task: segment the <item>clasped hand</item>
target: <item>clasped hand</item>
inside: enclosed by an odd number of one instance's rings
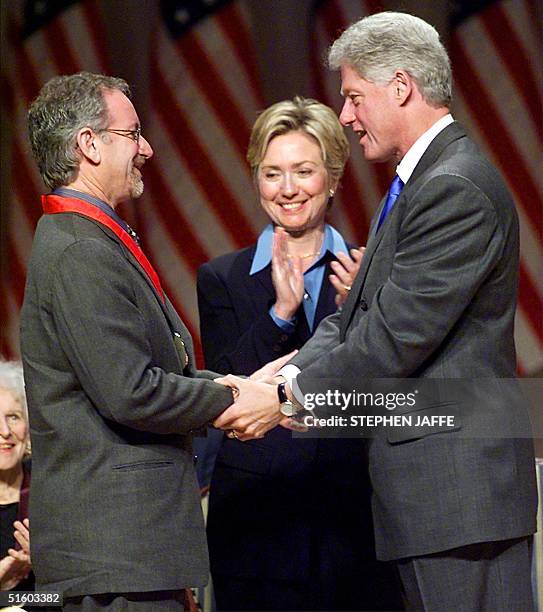
[[[262,438],[266,432],[279,424],[286,424],[289,420],[282,415],[279,409],[279,403],[276,386],[278,379],[274,378],[278,370],[296,355],[297,350],[270,362],[252,374],[248,380],[230,374],[224,377],[215,379],[216,383],[231,387],[234,391],[235,402],[222,413],[213,423],[215,427],[236,432],[235,437],[243,441],[255,438]]]
[[[280,423],[285,418],[280,411],[276,385],[239,378],[233,375],[228,375],[214,381],[236,389],[236,401],[220,415],[213,423],[215,427],[236,432],[235,437],[241,440],[245,440],[263,437],[265,433]]]

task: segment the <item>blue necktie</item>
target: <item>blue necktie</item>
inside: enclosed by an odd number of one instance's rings
[[[387,199],[383,208],[380,215],[376,229],[376,233],[377,232],[389,213],[402,190],[404,186],[404,184],[400,177],[396,174],[392,182],[388,192]]]

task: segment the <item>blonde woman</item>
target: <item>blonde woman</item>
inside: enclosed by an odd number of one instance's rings
[[[335,610],[393,608],[396,594],[388,575],[388,568],[375,563],[368,484],[363,447],[359,440],[293,439],[291,431],[278,426],[261,439],[245,442],[223,437],[211,482],[208,521],[208,538],[215,595],[218,610]],[[249,374],[267,362],[303,345],[324,317],[333,312],[346,297],[362,258],[362,250],[349,248],[342,236],[325,220],[349,154],[348,143],[334,111],[319,102],[299,97],[272,105],[259,116],[253,128],[247,156],[254,176],[257,196],[270,221],[254,245],[218,258],[200,267],[198,278],[200,325],[207,366],[222,373]],[[289,259],[296,274],[283,275],[271,256],[274,234]]]

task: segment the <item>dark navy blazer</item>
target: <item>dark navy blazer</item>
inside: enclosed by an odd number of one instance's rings
[[[362,608],[364,603],[360,587],[361,571],[371,581],[367,566],[374,558],[369,485],[362,441],[350,439],[293,439],[290,431],[278,426],[261,439],[244,443],[224,437],[212,478],[208,519],[208,535],[212,573],[247,578],[258,577],[270,580],[317,580],[313,590],[323,589],[318,599],[321,605],[329,598],[332,606],[339,606],[338,591],[348,598],[347,590],[357,587],[353,597]],[[202,266],[198,273],[198,295],[202,341],[207,367],[222,373],[250,374],[265,363],[301,346],[311,336],[302,305],[297,314],[297,325],[293,334],[287,335],[272,320],[268,312],[275,299],[270,266],[251,276],[249,273],[256,248],[253,246],[222,256]],[[323,318],[336,310],[334,289],[328,281],[333,254],[327,253],[326,269],[316,311],[315,326]]]

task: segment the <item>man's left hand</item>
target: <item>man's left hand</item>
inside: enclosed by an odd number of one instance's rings
[[[260,382],[266,382],[271,383],[273,378],[282,367],[296,355],[298,351],[294,350],[288,354],[269,362],[259,369],[254,372],[249,378],[250,380]]]

